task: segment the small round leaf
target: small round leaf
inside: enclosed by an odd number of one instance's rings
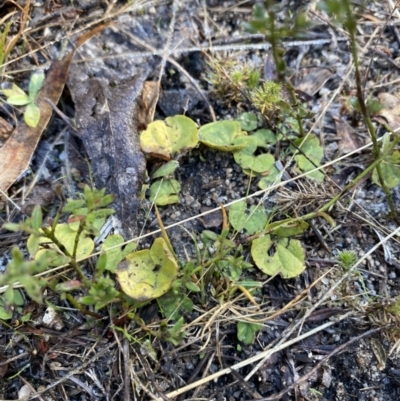
[[[115,273],[120,284],[123,292],[132,298],[139,301],[145,301],[157,298],[169,291],[177,274],[178,266],[176,261],[163,238],[157,238],[150,249],[144,250],[129,254],[124,260],[120,262]]]

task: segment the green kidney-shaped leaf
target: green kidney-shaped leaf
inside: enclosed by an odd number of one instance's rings
[[[149,124],[146,130],[141,133],[140,138],[140,145],[143,152],[159,157],[165,160],[169,160],[178,154],[183,153],[195,147],[198,142],[197,127],[193,120],[183,115],[179,115],[172,117],[168,117],[165,121],[155,121]]]
[[[245,344],[251,344],[254,342],[255,338],[255,333],[261,329],[262,325],[261,324],[249,323],[240,321],[237,325],[237,336],[238,340],[243,342]]]
[[[61,265],[69,263],[71,260],[71,258],[61,253],[61,251],[54,249],[48,249],[40,248],[35,255],[35,259],[45,261],[48,266],[61,266]]]
[[[144,250],[129,254],[118,266],[115,273],[120,284],[123,292],[133,299],[140,301],[145,301],[157,298],[169,291],[177,274],[178,266],[176,261],[163,238],[157,238],[150,249]]]
[[[111,272],[115,272],[115,270],[119,262],[129,253],[130,253],[136,249],[137,245],[136,243],[130,243],[122,250],[120,245],[125,241],[122,236],[118,234],[114,234],[107,237],[102,245],[101,249],[106,255],[106,262],[103,270],[107,270]]]
[[[265,173],[272,170],[274,166],[275,160],[273,155],[269,154],[263,154],[255,156],[254,154],[249,155],[244,152],[235,152],[234,155],[235,162],[241,166],[243,170],[249,170],[253,172],[260,173]]]
[[[276,242],[271,240],[271,237],[269,235],[253,240],[251,248],[251,255],[257,267],[265,273],[271,276],[280,273],[284,279],[292,278],[301,274],[305,270],[304,257],[305,259],[304,251],[299,241],[283,238]]]
[[[310,134],[306,139],[300,138],[294,140],[294,144],[301,149],[304,154],[296,154],[295,159],[299,168],[304,172],[310,171],[318,167],[323,156],[323,149],[321,146],[318,138]],[[316,171],[307,175],[308,178],[321,182],[324,180],[324,174],[320,171]],[[297,149],[293,146],[290,147],[293,152]]]
[[[229,210],[229,219],[230,223],[236,231],[240,231],[244,229],[250,235],[252,235],[263,230],[267,223],[267,216],[265,211],[262,207],[253,205],[248,209],[245,199],[232,205]]]
[[[247,144],[239,144],[235,141],[239,138],[247,135],[242,131],[240,123],[237,121],[224,120],[207,124],[201,127],[198,133],[200,141],[207,146],[222,151],[232,152],[240,150],[244,148]]]
[[[252,136],[256,138],[257,140],[257,146],[260,147],[267,147],[266,144],[275,144],[277,141],[276,135],[270,130],[265,129],[261,129],[254,132]]]
[[[53,243],[45,237],[40,237],[39,244],[46,244],[46,248],[41,248],[35,253],[36,241],[31,235],[27,242],[27,247],[30,254],[34,256],[35,260],[39,260],[44,257],[50,266],[54,266],[66,263],[71,259],[62,253],[62,251]],[[71,255],[74,249],[76,234],[77,236],[77,227],[79,226],[79,222],[69,224],[65,223],[57,225],[55,229],[55,235],[58,240],[66,249]],[[92,239],[86,236],[86,232],[81,232],[78,244],[76,256],[78,258],[86,257],[90,255],[94,248],[94,243]]]
[[[273,184],[277,184],[282,180],[279,176],[280,172],[276,167],[275,165],[266,173],[261,174],[263,175],[262,177],[258,183],[258,187],[262,189],[266,189]]]
[[[395,151],[388,158],[381,163],[381,170],[384,182],[388,188],[393,188],[400,184],[400,151]],[[373,169],[372,179],[375,184],[381,186],[379,178],[376,169]]]
[[[246,131],[252,131],[256,129],[258,125],[258,120],[256,114],[250,112],[246,112],[238,115],[237,119],[240,123],[241,124],[241,128]]]
[[[310,162],[305,156],[301,155],[296,155],[295,159],[300,169],[305,173],[314,169],[319,166],[319,162],[314,162],[316,161]],[[318,182],[323,182],[324,180],[324,174],[320,171],[315,171],[308,174],[307,173],[307,178],[312,179]]]
[[[179,195],[181,188],[180,184],[177,180],[171,179],[169,180],[158,180],[150,186],[150,201],[154,202],[157,206],[164,206],[170,204],[178,203],[179,199],[178,195]]]

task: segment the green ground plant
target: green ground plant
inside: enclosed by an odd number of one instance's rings
[[[386,196],[391,212],[391,218],[400,223],[396,210],[390,189],[395,184],[399,183],[392,180],[393,174],[393,169],[386,168],[398,162],[398,151],[394,151],[394,146],[398,141],[398,136],[393,139],[386,135],[386,141],[382,141],[382,146],[379,145],[377,134],[371,118],[371,113],[375,112],[377,108],[377,102],[372,102],[365,96],[363,83],[358,54],[358,49],[356,37],[357,33],[357,20],[355,10],[355,6],[348,0],[326,0],[319,3],[320,8],[325,10],[333,16],[335,23],[343,26],[350,36],[351,49],[354,66],[357,96],[357,106],[362,116],[364,124],[367,129],[373,145],[373,153],[375,160],[379,159],[384,152],[387,156],[375,167],[374,174],[374,182],[381,186]],[[385,147],[391,148],[390,152],[385,152]],[[390,132],[393,132],[388,126]]]
[[[6,102],[13,106],[25,106],[24,116],[24,120],[27,125],[31,127],[36,127],[40,119],[40,108],[37,106],[36,101],[40,90],[43,84],[45,76],[43,70],[32,74],[30,78],[28,94],[27,94],[19,87],[15,83],[9,84],[3,83],[1,93],[6,96]]]
[[[21,250],[13,248],[11,261],[5,273],[0,276],[0,285],[9,285],[0,306],[0,318],[11,319],[13,305],[20,306],[19,292],[11,286],[18,281],[34,301],[43,302],[42,292],[46,286],[86,314],[95,317],[101,317],[98,311],[112,304],[119,304],[124,312],[144,327],[144,323],[135,317],[135,309],[155,299],[165,319],[158,332],[148,332],[177,344],[182,337],[183,315],[194,308],[193,293],[205,305],[208,291],[221,303],[230,299],[240,290],[251,302],[259,284],[246,278],[246,272],[257,267],[267,276],[281,275],[284,279],[296,277],[305,270],[305,255],[300,240],[295,238],[309,228],[307,221],[316,217],[324,217],[332,225],[336,224],[327,212],[346,193],[371,172],[374,181],[384,189],[393,211],[390,189],[400,182],[388,179],[398,174],[399,151],[395,150],[398,140],[389,133],[385,134],[380,145],[371,121],[372,106],[368,107],[363,96],[355,40],[355,18],[351,12],[349,0],[332,0],[323,3],[326,10],[337,16],[337,20],[350,34],[355,62],[358,106],[374,145],[374,160],[368,168],[326,204],[303,216],[292,217],[281,213],[270,216],[262,204],[248,206],[245,199],[230,206],[227,221],[220,233],[206,230],[194,239],[197,253],[196,260],[178,261],[167,237],[157,238],[151,248],[135,251],[136,244],[123,245],[124,239],[117,235],[107,236],[93,272],[88,273],[83,270],[81,260],[91,256],[95,247],[93,239],[113,210],[107,207],[113,199],[102,190],[85,188],[82,198],[62,204],[51,224],[44,224],[41,209],[37,206],[30,217],[20,224],[7,224],[3,227],[12,231],[22,231],[30,235],[27,246],[31,259],[26,260]],[[271,45],[271,50],[277,70],[277,80],[262,83],[259,72],[244,65],[214,63],[210,81],[218,91],[228,93],[229,101],[248,99],[258,111],[239,114],[236,120],[210,123],[198,129],[196,123],[186,116],[177,116],[151,123],[140,137],[142,151],[166,162],[152,176],[149,190],[151,202],[162,207],[179,201],[180,183],[173,177],[179,166],[178,158],[198,145],[211,147],[217,151],[231,152],[235,161],[250,178],[255,180],[262,190],[280,182],[282,172],[277,167],[272,152],[278,142],[287,144],[285,152],[280,152],[279,157],[283,162],[293,161],[292,170],[297,173],[308,173],[308,179],[321,182],[325,179],[321,171],[309,172],[320,165],[324,151],[317,136],[304,134],[303,123],[309,116],[305,106],[301,105],[288,78],[281,45],[283,39],[289,36],[294,37],[307,26],[304,14],[299,14],[293,21],[285,21],[278,24],[273,1],[267,1],[265,6],[257,3],[254,16],[247,26],[250,31],[264,32]],[[15,85],[2,91],[10,104],[26,105],[35,116],[35,101],[43,81],[40,73],[31,76],[28,95]],[[76,280],[46,279],[35,276],[63,263],[70,266],[75,270]],[[261,325],[238,321],[237,330],[238,339],[246,344],[252,343]],[[338,254],[338,263],[346,270],[354,264],[354,256],[347,251]],[[247,236],[243,243],[238,243],[237,233]],[[167,325],[167,321],[174,321],[172,328]],[[284,88],[288,94],[288,98],[282,96]],[[276,116],[276,110],[282,111],[280,117]]]

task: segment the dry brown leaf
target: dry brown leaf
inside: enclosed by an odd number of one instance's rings
[[[347,154],[352,152],[363,146],[364,142],[358,135],[357,132],[344,121],[342,119],[338,119],[334,119],[336,126],[336,132],[340,139],[338,147],[339,149],[339,155]]]
[[[332,76],[332,72],[325,68],[321,68],[316,67],[312,68],[309,68],[303,71],[302,72],[302,77],[298,85],[296,85],[296,89],[301,91],[311,96],[317,93],[323,86]]]
[[[4,118],[0,117],[0,142],[2,142],[4,143],[10,136],[13,130],[13,129],[12,125],[7,122]]]
[[[143,83],[143,88],[139,104],[137,120],[138,120],[138,128],[139,132],[145,130],[148,124],[153,121],[156,106],[158,101],[159,95],[159,83],[155,81],[147,81]]]
[[[20,123],[8,140],[0,150],[0,190],[5,192],[18,178],[28,167],[33,154],[40,139],[41,135],[51,118],[53,109],[47,99],[49,99],[52,103],[57,104],[63,90],[67,77],[70,65],[75,53],[75,49],[61,60],[54,60],[49,69],[44,83],[43,88],[40,92],[36,102],[40,110],[40,119],[37,127],[29,127],[23,122]],[[110,25],[109,23],[95,28],[77,39],[77,48],[86,41],[96,34]]]
[[[383,107],[377,114],[385,118],[390,126],[394,131],[400,129],[400,101],[398,97],[388,93],[380,93],[378,97]]]

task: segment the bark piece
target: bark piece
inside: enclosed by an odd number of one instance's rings
[[[139,206],[139,198],[145,171],[145,158],[140,149],[138,134],[138,116],[140,99],[147,72],[137,74],[132,80],[113,88],[104,80],[94,78],[80,82],[70,82],[69,87],[75,104],[76,114],[75,118],[78,126],[78,135],[82,141],[89,156],[96,186],[100,189],[104,188],[115,196],[114,207],[121,223],[124,237],[134,237],[136,226],[136,217]]]

